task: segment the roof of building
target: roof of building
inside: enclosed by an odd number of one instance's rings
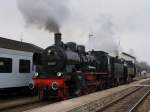
[[[137,58],[127,53],[123,52],[121,53],[131,58],[135,59]]]
[[[1,37],[0,38],[0,48],[11,49],[16,50],[29,52],[38,53],[42,53],[43,49],[33,44],[19,41],[8,39]]]

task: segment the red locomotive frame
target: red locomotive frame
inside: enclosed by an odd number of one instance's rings
[[[69,95],[68,97],[68,88],[64,80],[65,79],[41,79],[33,78],[34,88],[34,93],[37,93],[38,92],[39,99],[40,99],[44,100],[42,99],[53,98],[59,98],[63,100],[68,99]],[[48,93],[50,90],[50,93],[46,94],[45,95],[46,90]],[[53,95],[55,92],[55,96],[54,96],[51,94],[53,91]],[[44,88],[47,87],[47,90],[42,89]]]

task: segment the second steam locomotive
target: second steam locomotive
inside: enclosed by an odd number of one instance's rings
[[[131,81],[135,76],[135,66],[133,62],[124,60],[117,57],[113,57],[111,56],[107,53],[103,51],[91,51],[87,52],[85,51],[85,47],[82,45],[77,45],[77,44],[73,42],[69,42],[65,44],[61,41],[61,34],[56,32],[55,37],[55,44],[51,46],[50,46],[43,51],[42,58],[42,66],[36,75],[33,79],[32,83],[30,83],[29,87],[36,93],[38,93],[40,99],[57,98],[55,97],[62,99],[66,99],[91,93],[97,91],[107,88],[110,88],[118,85],[127,83]]]

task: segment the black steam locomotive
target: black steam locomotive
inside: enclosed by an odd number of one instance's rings
[[[111,56],[107,53],[103,51],[91,51],[87,52],[85,51],[85,47],[82,45],[77,45],[77,44],[73,42],[69,42],[65,44],[61,41],[61,35],[62,34],[59,33],[55,34],[55,44],[45,49],[42,55],[42,69],[38,72],[37,76],[33,78],[33,81],[31,85],[33,90],[39,94],[39,98],[42,99],[46,99],[50,97],[58,97],[62,99],[67,99],[73,97],[91,93],[100,90],[116,86],[127,83],[132,80],[135,76],[135,66],[133,62],[127,61],[123,59],[119,59],[118,57],[113,57]]]

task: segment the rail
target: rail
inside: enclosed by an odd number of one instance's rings
[[[129,110],[129,112],[133,112],[144,100],[150,93],[150,89],[137,103]]]

